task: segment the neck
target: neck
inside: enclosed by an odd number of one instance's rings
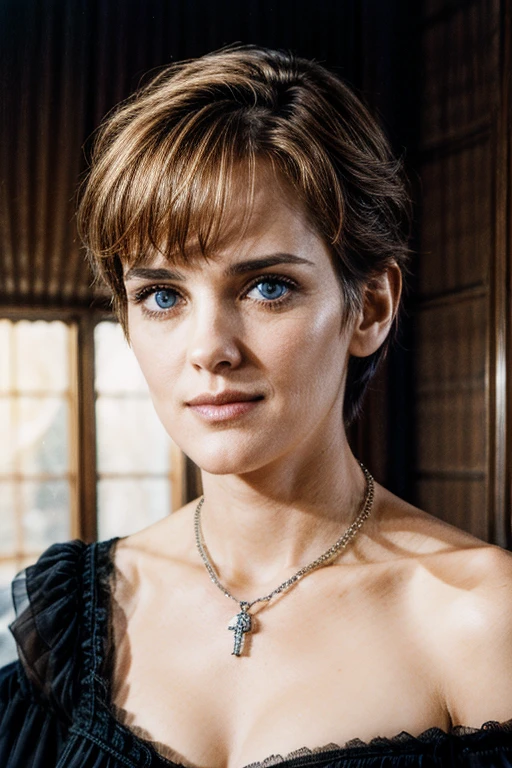
[[[242,599],[250,599],[257,592],[276,585],[319,556],[339,538],[360,513],[366,490],[366,479],[344,436],[341,444],[310,453],[307,457],[296,454],[244,475],[214,475],[202,472],[205,501],[201,513],[201,527],[209,555],[223,585]]]

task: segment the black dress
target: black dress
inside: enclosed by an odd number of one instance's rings
[[[32,566],[14,580],[13,589],[17,617],[11,628],[17,642],[21,661],[0,669],[0,768],[138,768],[143,767],[162,768],[179,764],[167,759],[153,745],[117,721],[109,701],[109,578],[113,567],[111,555],[113,540],[88,546],[78,541],[54,545]],[[341,747],[331,745],[313,750],[304,748],[284,757],[273,755],[261,763],[252,764],[251,768],[279,765],[285,768],[308,766],[339,768],[400,768],[444,766],[458,766],[466,768],[512,768],[512,724],[511,720],[506,723],[487,723],[480,729],[457,727],[447,733],[435,727],[416,737],[403,732],[392,739],[375,739],[366,744],[356,739]]]

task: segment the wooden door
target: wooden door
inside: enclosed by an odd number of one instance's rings
[[[446,0],[425,0],[421,22],[420,133],[417,155],[421,197],[415,311],[414,377],[415,429],[415,499],[419,506],[476,535],[506,546],[510,541],[510,481],[511,477],[510,406],[510,125],[510,81],[511,3],[498,0],[475,0],[457,3]]]

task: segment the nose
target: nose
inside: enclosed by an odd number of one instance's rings
[[[235,312],[231,312],[221,303],[204,301],[201,305],[196,307],[191,318],[191,323],[189,339],[189,360],[194,367],[212,372],[238,367],[242,361],[242,351],[237,335],[239,324]]]

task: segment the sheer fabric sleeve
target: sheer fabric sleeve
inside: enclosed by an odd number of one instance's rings
[[[82,556],[86,545],[79,540],[51,546],[34,565],[28,567],[15,578],[12,588],[16,617],[10,627],[16,642],[20,661],[28,681],[40,699],[66,719],[70,719],[80,665],[80,619],[82,612]]]
[[[80,671],[80,645],[81,561],[85,544],[77,541],[51,546],[35,564],[19,574],[13,582],[13,598],[17,615],[10,628],[17,644],[19,660],[0,670],[0,766],[32,766],[36,768],[46,768],[57,765],[72,717]]]

